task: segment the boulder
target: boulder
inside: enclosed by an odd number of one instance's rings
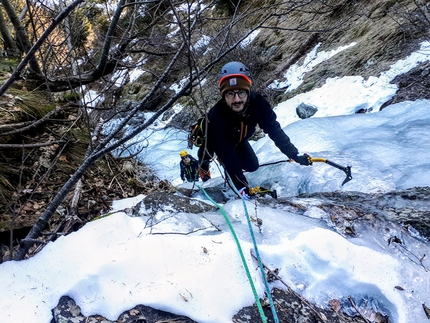
[[[298,116],[302,119],[304,119],[312,117],[318,110],[318,108],[312,105],[301,103],[300,105],[296,107],[296,112]]]

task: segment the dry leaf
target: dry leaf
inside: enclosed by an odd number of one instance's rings
[[[389,245],[393,242],[395,243],[402,244],[402,241],[396,236],[392,236],[394,237],[390,237],[388,240],[388,245]]]
[[[428,319],[430,319],[430,308],[429,308],[424,304],[422,304],[424,311]]]
[[[340,302],[340,301],[336,299],[333,299],[329,301],[329,304],[333,311],[334,310],[335,312],[339,312],[341,307]]]
[[[24,211],[32,211],[33,209],[33,204],[31,202],[27,202],[25,206],[23,208]]]
[[[403,291],[405,289],[400,286],[395,286],[395,290],[396,289]]]
[[[130,311],[130,315],[135,316],[139,314],[139,310],[133,309],[131,310]]]

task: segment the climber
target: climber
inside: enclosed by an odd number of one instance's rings
[[[181,160],[180,163],[180,176],[183,181],[194,182],[199,180],[198,166],[198,162],[193,156],[189,155],[187,151],[183,149],[180,153]]]
[[[225,170],[231,178],[233,184],[242,197],[246,199],[250,198],[249,185],[243,171],[253,172],[258,169],[259,163],[256,155],[248,141],[255,131],[257,125],[268,135],[282,153],[301,165],[310,165],[307,154],[298,156],[298,149],[291,143],[290,139],[284,132],[276,119],[276,115],[267,101],[262,95],[251,90],[252,83],[249,70],[245,65],[239,62],[230,62],[222,67],[219,79],[218,86],[222,97],[208,112],[207,144],[200,147],[198,152],[199,164],[203,172],[209,170],[210,162],[214,157],[214,152],[221,162]]]

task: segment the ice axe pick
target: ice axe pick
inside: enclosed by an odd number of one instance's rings
[[[308,160],[310,165],[311,164],[314,162],[323,162],[328,164],[329,165],[339,169],[345,172],[346,176],[345,180],[342,182],[342,186],[346,183],[352,180],[351,170],[351,166],[342,166],[331,161],[325,158],[315,158],[308,155]]]

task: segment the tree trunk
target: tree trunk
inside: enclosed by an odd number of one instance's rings
[[[70,25],[70,18],[71,17],[67,16],[64,21],[66,35],[67,45],[70,55],[70,63],[72,70],[74,76],[78,74],[77,71],[77,66],[76,61],[74,55],[74,49],[71,41],[72,39],[72,31]],[[64,6],[62,2],[62,1],[59,2],[60,10],[62,11],[64,10]]]
[[[0,9],[0,32],[3,38],[5,55],[6,56],[19,58],[20,57],[19,50],[14,40],[11,35],[8,27],[4,18],[2,9],[1,11]]]
[[[3,6],[11,22],[14,27],[16,34],[17,42],[17,46],[23,53],[27,53],[31,48],[31,44],[29,39],[28,34],[25,28],[22,24],[13,6],[9,0],[0,0],[0,2]],[[37,75],[41,75],[42,73],[40,68],[35,57],[32,57],[29,62],[31,72]]]

